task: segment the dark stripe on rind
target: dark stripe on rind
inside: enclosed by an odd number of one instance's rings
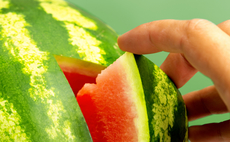
[[[170,130],[172,142],[176,141],[181,142],[188,142],[188,125],[187,112],[185,104],[180,92],[179,91],[178,89],[175,89],[177,92],[177,98],[178,102],[177,109],[174,113],[174,115],[175,117],[173,126],[175,126]],[[171,83],[173,87],[174,86],[176,88],[175,84],[173,83]]]
[[[159,71],[163,73],[160,69],[156,69],[156,65],[146,58],[146,57],[138,55],[135,55],[135,57],[139,70],[141,77],[144,90],[147,108],[149,122],[150,134],[150,141],[153,142],[158,142],[162,141],[159,137],[155,137],[154,134],[154,127],[156,127],[150,123],[154,121],[153,116],[155,115],[153,111],[153,104],[157,102],[156,101],[158,98],[158,93],[160,92],[155,92],[155,87],[156,87],[159,80],[161,80],[160,76],[155,76],[157,75],[153,72],[159,72]],[[169,93],[168,95],[174,95],[177,99],[177,104],[175,104],[174,111],[174,117],[173,126],[172,128],[169,124],[168,129],[168,134],[171,138],[170,142],[182,142],[187,141],[187,116],[184,102],[180,93],[170,79],[168,77],[168,81],[164,83],[169,84],[170,88],[168,88],[164,88],[164,86],[162,86],[164,89],[168,89]],[[177,92],[174,94],[170,94],[170,89],[174,87],[173,92]],[[164,133],[163,129],[161,133]]]

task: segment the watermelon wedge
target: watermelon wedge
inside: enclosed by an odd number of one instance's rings
[[[85,118],[91,134],[92,138],[94,142],[123,142],[127,141],[132,142],[140,142],[138,141],[148,142],[150,138],[149,135],[148,121],[145,101],[143,89],[139,73],[134,56],[130,53],[126,53],[116,61],[102,72],[96,79],[96,84],[85,84],[83,88],[79,92],[77,95],[77,100]]]

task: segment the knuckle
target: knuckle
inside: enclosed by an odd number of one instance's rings
[[[223,22],[219,24],[218,23],[218,27],[223,31],[230,36],[230,28],[229,30],[230,24],[230,20],[227,20]]]
[[[207,32],[207,26],[213,24],[209,21],[204,19],[191,19],[193,20],[189,20],[185,22],[184,27],[184,34],[181,39],[180,42],[180,46],[181,46],[183,50],[188,49],[184,47],[189,47],[190,42],[191,38],[198,38],[205,32]]]
[[[230,20],[227,20],[223,22],[220,24],[228,25],[229,27],[230,23]]]
[[[191,32],[195,31],[200,30],[198,31],[203,30],[208,27],[206,26],[212,24],[210,21],[203,19],[193,19],[188,21],[187,20],[186,29],[188,32]]]

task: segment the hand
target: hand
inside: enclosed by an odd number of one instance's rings
[[[230,21],[226,21],[218,25],[216,25],[206,20],[198,19],[194,19],[186,21],[172,20],[161,20],[148,23],[141,25],[130,31],[124,34],[118,38],[118,45],[122,50],[131,52],[137,54],[141,54],[154,53],[162,51],[171,52],[161,66],[161,68],[174,82],[178,88],[182,87],[197,71],[199,71],[213,80],[214,85],[200,90],[189,93],[183,96],[188,112],[188,117],[189,121],[213,114],[226,113],[230,111]],[[214,141],[230,141],[230,120],[219,123],[206,124],[201,126],[193,126],[189,128],[189,138],[192,142],[195,141],[209,142]]]

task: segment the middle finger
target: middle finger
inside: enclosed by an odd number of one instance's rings
[[[181,53],[170,53],[164,62],[162,63],[161,68],[173,81],[177,87],[178,88],[180,88],[188,81],[197,73],[197,70],[191,66],[189,62],[185,59]],[[229,29],[230,24],[230,20],[227,20],[217,25],[220,29],[230,36],[230,27]]]
[[[183,54],[179,53],[170,53],[166,59],[160,67],[173,81],[177,87],[178,88],[182,87],[187,81],[197,73],[197,70],[193,67],[190,64],[184,57]]]

